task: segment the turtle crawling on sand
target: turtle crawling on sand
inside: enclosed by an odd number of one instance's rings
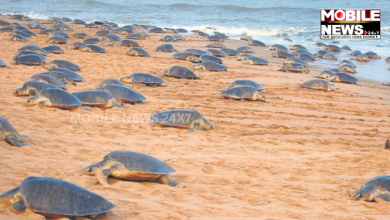
[[[40,105],[42,108],[43,106],[62,109],[69,110],[74,109],[80,106],[82,103],[78,98],[62,89],[56,88],[48,88],[41,90],[38,95],[28,99],[27,100],[25,104],[28,106],[36,104]]]
[[[357,200],[364,200],[370,202],[375,201],[377,197],[378,198],[388,202],[390,201],[390,176],[379,176],[372,178],[367,181],[362,185],[360,189],[356,191],[354,196],[353,198]]]
[[[306,88],[317,90],[334,91],[334,85],[333,83],[329,83],[327,80],[321,79],[314,79],[310,80],[301,84],[301,87]]]
[[[199,79],[199,78],[193,71],[188,68],[184,66],[178,65],[174,65],[167,70],[163,72],[162,76],[178,78],[195,79]]]
[[[125,180],[136,181],[142,181],[157,182],[162,184],[166,184],[170,186],[175,186],[178,184],[167,176],[175,171],[173,168],[164,162],[153,157],[145,154],[131,151],[115,151],[106,155],[101,162],[94,163],[90,165],[84,169],[84,174],[89,175],[95,175],[98,182],[103,185],[108,185],[108,177],[112,177]]]
[[[16,96],[28,96],[32,95],[33,96],[38,95],[41,90],[48,88],[56,88],[56,86],[44,82],[34,81],[26,81],[28,82],[24,83],[23,87],[15,90],[13,94]]]
[[[45,219],[58,219],[63,217],[72,219],[80,217],[91,218],[96,218],[111,210],[115,205],[98,195],[74,184],[59,179],[44,177],[28,177],[17,187],[0,195],[0,202],[7,203],[11,205],[9,208],[13,213],[18,214],[24,213],[26,209],[28,209],[37,214],[45,216]]]
[[[121,107],[122,106],[122,102],[116,99],[110,92],[102,90],[85,90],[87,91],[83,91],[72,93],[72,95],[76,96],[82,103],[82,105],[87,106],[103,108]]]
[[[302,73],[308,73],[310,72],[306,67],[301,64],[297,63],[288,63],[290,64],[283,65],[279,71],[287,72]]]
[[[10,145],[19,147],[27,145],[26,144],[24,138],[20,135],[8,121],[6,118],[0,116],[0,141],[4,141],[10,144]]]
[[[195,69],[201,70],[218,71],[227,71],[227,67],[221,64],[216,63],[208,61],[205,61],[199,64],[196,64],[192,67]]]
[[[227,89],[230,89],[235,87],[244,86],[250,86],[254,87],[257,91],[261,91],[265,90],[264,86],[263,86],[259,83],[251,80],[243,79],[237,79],[239,80],[235,80],[232,84],[229,85]]]
[[[190,129],[190,131],[199,130],[209,130],[214,128],[214,125],[212,124],[197,111],[196,110],[180,109],[176,109],[174,110],[170,110],[156,113],[151,115],[150,119],[155,123],[161,126],[173,127]]]
[[[128,52],[127,50],[126,55],[140,57],[150,57],[150,55],[145,49],[138,47],[132,47]]]
[[[267,102],[265,96],[254,87],[253,86],[243,85],[244,86],[239,86],[227,89],[227,90],[221,92],[222,97],[227,98],[229,98],[237,100],[242,100],[255,101],[259,100],[260,101]]]
[[[120,80],[120,81],[128,83],[141,84],[145,84],[145,85],[154,87],[159,86],[163,83],[164,83],[164,80],[159,77],[150,74],[144,73],[134,73],[129,76],[122,77]]]

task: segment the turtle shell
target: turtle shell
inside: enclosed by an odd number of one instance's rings
[[[121,81],[135,83],[150,85],[159,85],[162,83],[164,83],[164,80],[159,77],[150,74],[144,73],[134,73],[130,75],[131,76],[121,78]]]
[[[273,57],[282,58],[289,58],[294,56],[288,52],[284,51],[278,51],[272,54]]]
[[[112,78],[108,78],[104,80],[95,88],[98,89],[102,89],[107,85],[111,84],[125,86],[120,80]]]
[[[6,118],[0,116],[0,131],[2,135],[0,137],[1,137],[5,138],[8,134],[12,134],[16,135],[18,139],[22,139],[22,137],[21,136],[9,122]]]
[[[85,90],[87,91],[83,91],[72,93],[72,95],[76,96],[82,103],[82,105],[91,106],[95,106],[99,107],[106,106],[109,102],[109,101],[114,99],[114,97],[110,92],[103,90]]]
[[[207,53],[214,56],[219,57],[225,57],[226,55],[225,53],[220,50],[214,49],[207,49]]]
[[[22,51],[26,50],[31,51],[37,52],[38,53],[44,56],[48,55],[48,52],[42,49],[42,48],[35,44],[28,44],[30,45],[26,45],[19,49],[18,50],[19,52]]]
[[[187,49],[183,52],[191,53],[195,56],[199,57],[200,56],[207,53],[207,52],[202,50],[196,49]]]
[[[223,44],[219,42],[212,42],[214,43],[210,43],[206,46],[208,47],[213,48],[223,48],[227,47]]]
[[[71,70],[76,71],[80,71],[81,69],[82,68],[78,65],[66,60],[58,59],[56,59],[52,61],[51,60],[50,65],[55,65],[55,67],[68,69]]]
[[[227,67],[223,65],[216,63],[208,61],[204,61],[206,62],[203,62],[199,65],[203,65],[205,68],[206,69],[212,71],[227,71]]]
[[[200,59],[201,63],[202,62],[208,61],[220,64],[224,63],[223,62],[223,60],[217,57],[210,55],[206,54],[202,54],[204,55],[201,55],[199,59]]]
[[[198,76],[191,70],[184,66],[179,65],[175,65],[171,67],[163,73],[163,76],[165,76],[177,78],[197,79],[198,79]]]
[[[78,216],[84,216],[100,214],[108,211],[115,207],[115,205],[98,195],[72,183],[53,178],[41,177],[28,177],[20,185],[19,189],[25,201],[25,205],[34,212],[44,215]]]
[[[7,66],[4,61],[3,62],[0,58],[0,67],[7,67]]]
[[[45,63],[44,59],[40,56],[38,55],[30,54],[28,55],[24,55],[15,57],[14,60],[16,64],[33,65],[43,65]]]
[[[52,37],[48,39],[47,42],[50,43],[61,44],[65,44],[69,41],[65,38],[61,37]]]
[[[173,46],[172,44],[168,43],[164,44],[163,44],[157,47],[156,51],[166,52],[170,53],[171,52],[177,51],[176,50]]]
[[[310,80],[301,84],[302,87],[312,89],[319,90],[323,90],[330,91],[333,83],[332,84],[327,81],[328,80],[320,79],[313,79],[311,80]]]
[[[73,38],[77,38],[84,39],[89,38],[89,35],[85,33],[76,33],[72,35]]]
[[[328,51],[324,50],[320,50],[314,55],[319,58],[323,58],[324,55],[328,53]]]
[[[100,39],[96,38],[87,38],[89,39],[85,39],[83,42],[86,44],[96,44],[100,42]]]
[[[251,80],[241,79],[237,80],[235,80],[232,84],[228,86],[228,90],[229,89],[236,87],[243,86],[251,86],[253,87],[258,91],[266,90],[265,89],[261,84]]]
[[[74,50],[78,50],[84,48],[88,47],[87,46],[87,44],[83,42],[76,42],[78,41],[74,42],[68,47]]]
[[[64,68],[63,68],[54,67],[49,70],[51,71],[55,71],[63,73],[70,79],[75,82],[82,82],[84,80],[82,76],[79,74],[71,70]]]
[[[251,40],[249,43],[250,46],[257,46],[266,47],[266,45],[262,42],[258,40]]]
[[[252,99],[257,91],[253,86],[252,86],[242,85],[244,86],[239,86],[227,89],[227,90],[221,92],[221,95],[226,98],[239,99],[245,99],[249,100]]]
[[[241,53],[254,53],[254,50],[247,46],[243,46],[238,48],[237,47],[237,51]]]
[[[155,113],[149,118],[154,122],[161,125],[166,126],[182,128],[191,128],[193,124],[193,122],[201,119],[204,120],[211,125],[210,128],[214,128],[213,127],[199,112],[195,110],[181,109],[173,109],[175,110],[171,110]]]
[[[138,47],[134,47],[132,48],[128,51],[127,51],[126,55],[134,56],[143,57],[150,57],[150,55],[145,49]]]
[[[49,53],[58,54],[62,54],[65,52],[58,46],[54,45],[50,45],[50,46],[43,47],[42,49],[48,52]]]
[[[66,84],[65,84],[61,81],[54,77],[48,74],[42,73],[44,74],[37,74],[30,78],[36,81],[38,81],[45,82],[57,87],[64,89],[66,88]]]
[[[44,97],[50,100],[50,101],[53,105],[53,107],[63,108],[76,107],[81,105],[82,103],[78,98],[62,89],[54,88],[48,88],[41,90],[39,94],[39,97]]]
[[[143,102],[147,99],[143,96],[143,95],[127,87],[121,85],[109,84],[104,87],[103,90],[107,90],[108,91],[117,99],[123,102],[124,103],[128,103],[133,104]]]
[[[120,46],[131,47],[139,47],[139,46],[138,42],[128,39],[123,39],[125,40],[121,40]]]
[[[120,36],[115,34],[110,33],[108,34],[103,37],[103,38],[108,41],[113,42],[119,42],[121,41],[121,37]]]
[[[330,53],[327,53],[321,57],[324,59],[331,60],[335,60],[333,61],[337,60],[337,58],[334,54]]]
[[[246,63],[254,65],[268,65],[269,63],[270,62],[266,60],[259,57],[254,57],[254,56],[252,57],[248,57],[241,60],[245,63]]]
[[[350,75],[350,74],[338,72],[333,75],[337,78],[333,81],[336,82],[338,82],[350,84],[357,84],[358,80],[359,81],[356,77]]]
[[[306,67],[310,65],[307,63],[307,62],[296,57],[292,57],[288,58],[285,62],[283,62],[284,64],[291,63],[297,63],[302,65]]]
[[[177,53],[173,54],[174,59],[187,60],[188,56],[189,57],[195,56],[191,53],[185,52],[179,52],[181,53]]]
[[[352,51],[352,49],[348,46],[342,46],[341,49],[343,51]]]
[[[221,51],[222,52],[228,55],[229,56],[236,56],[240,54],[241,53],[236,50],[228,48],[222,48]]]
[[[39,92],[44,89],[49,88],[56,88],[56,87],[50,84],[42,82],[36,81],[28,81],[24,83],[23,87],[18,89],[14,91],[14,95],[19,96],[38,95]]]
[[[81,49],[81,50],[93,53],[106,53],[106,50],[103,48],[99,46],[91,44],[88,44],[86,48]]]
[[[275,44],[269,47],[270,50],[285,51],[287,52],[288,50],[288,48],[282,45],[278,44]]]
[[[126,169],[135,172],[141,172],[145,173],[165,175],[175,172],[175,169],[174,169],[166,163],[154,157],[142,153],[130,151],[115,151],[108,154],[104,157],[104,161],[115,161],[123,164]]]

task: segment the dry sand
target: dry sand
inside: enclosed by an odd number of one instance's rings
[[[0,115],[8,119],[20,133],[29,136],[29,145],[21,148],[13,147],[4,142],[0,142],[0,193],[17,186],[28,176],[42,176],[59,178],[77,184],[103,196],[117,206],[107,214],[107,219],[381,219],[390,218],[389,202],[372,203],[351,200],[347,194],[347,189],[353,193],[366,180],[375,176],[388,174],[390,151],[384,149],[385,139],[389,138],[390,100],[390,89],[377,82],[362,81],[360,85],[336,84],[336,92],[315,91],[298,88],[299,84],[310,79],[319,71],[311,67],[311,74],[300,74],[277,72],[282,60],[269,57],[271,52],[265,48],[253,47],[258,55],[271,61],[267,67],[244,65],[232,58],[224,58],[228,72],[195,72],[201,76],[201,80],[185,80],[165,78],[165,86],[155,88],[128,84],[132,88],[142,93],[148,99],[144,105],[126,105],[122,108],[67,111],[56,109],[22,106],[26,98],[12,96],[13,91],[18,88],[34,74],[45,71],[42,67],[33,67],[12,64],[12,58],[25,43],[10,41],[8,32],[0,35],[0,56],[10,67],[0,69]],[[137,58],[124,55],[128,48],[106,46],[107,54],[96,54],[67,49],[63,55],[49,54],[48,59],[64,59],[80,64],[85,81],[75,86],[68,86],[69,92],[92,89],[101,81],[107,78],[118,78],[136,72],[146,72],[158,75],[175,63],[191,67],[188,61],[173,60],[171,53],[154,52],[163,34],[153,34],[151,38],[138,42],[152,54],[152,58]],[[90,163],[99,161],[108,153],[115,150],[128,150],[146,153],[165,161],[177,170],[170,177],[179,183],[176,188],[154,183],[142,183],[121,181],[110,179],[111,187],[105,187],[95,183],[93,177],[81,175],[81,170]],[[175,108],[196,109],[217,126],[215,130],[190,132],[186,130],[153,126],[149,123],[123,123],[122,114],[144,115]],[[266,95],[271,103],[234,101],[220,98],[219,94],[229,83],[240,78],[252,79],[262,83],[269,91]],[[206,49],[208,42],[202,37],[186,36],[187,41],[172,44],[180,51],[190,48]],[[103,122],[75,123],[71,121],[72,116],[85,115],[85,119],[94,114],[107,114],[108,120],[118,116],[116,123]],[[13,214],[6,205],[0,204],[0,219],[43,219],[30,211],[18,216]],[[30,38],[30,43],[46,46],[47,35],[39,35]],[[232,48],[248,44],[243,41],[226,40],[225,45]],[[76,32],[84,31],[92,35],[96,30],[74,26]],[[81,40],[71,37],[70,42]]]

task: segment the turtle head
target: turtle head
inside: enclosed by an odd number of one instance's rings
[[[36,104],[39,97],[40,96],[33,96],[35,97],[28,98],[24,104],[26,106],[31,106]]]
[[[0,195],[0,203],[13,203],[19,200],[20,196],[19,187],[17,187],[4,193]]]
[[[376,189],[375,185],[369,185],[360,189],[355,192],[354,199],[359,200],[370,201],[370,202],[375,200],[375,193]]]
[[[120,80],[121,81],[127,83],[131,83],[132,81],[132,76],[123,76],[125,77],[121,77]]]
[[[168,75],[169,71],[169,70],[170,69],[166,70],[160,75],[163,77]]]
[[[274,50],[276,49],[272,46],[267,47],[270,49],[268,50]]]
[[[266,98],[263,93],[259,92],[257,92],[257,99],[264,102],[268,102]]]
[[[205,70],[205,69],[204,65],[198,64],[197,64],[193,66],[194,69],[199,70]]]
[[[29,95],[29,91],[24,87],[17,89],[13,92],[14,97],[15,96],[27,96]]]
[[[333,82],[338,82],[338,76],[328,76],[330,77],[326,78],[328,81]]]
[[[99,163],[94,163],[88,166],[83,170],[83,174],[85,175],[89,175],[91,176],[96,175],[94,174],[98,171],[97,170],[101,169],[102,165],[101,167],[101,162],[97,162]]]
[[[200,59],[196,58],[198,57],[193,56],[189,56],[188,55],[187,60],[193,63],[200,63],[201,62]]]
[[[54,64],[50,64],[44,61],[43,60],[43,64],[42,64],[44,68],[48,69],[49,70],[55,67],[58,67]]]

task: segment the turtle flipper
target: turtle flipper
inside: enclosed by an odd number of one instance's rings
[[[9,135],[5,138],[5,140],[6,142],[13,146],[15,146],[19,147],[27,145],[28,144],[22,143],[21,143],[15,135],[11,134]]]
[[[17,215],[25,212],[26,208],[25,203],[24,205],[24,200],[21,198],[18,202],[14,203],[11,207],[10,205],[10,211],[11,211],[16,214],[17,214]]]
[[[164,175],[160,177],[157,181],[157,182],[161,184],[165,184],[173,187],[177,185],[178,183],[170,179],[167,175]]]
[[[96,178],[100,184],[107,186],[109,185],[108,182],[108,176],[110,175],[112,171],[116,170],[122,164],[117,163],[115,164],[113,164],[110,168],[106,169],[101,169],[96,172]]]
[[[379,194],[377,197],[382,199],[387,202],[389,202],[390,200],[390,193],[381,193],[383,194]]]
[[[193,129],[189,130],[191,131],[189,132],[194,132],[192,131],[191,130],[199,130],[204,131],[204,129],[199,122],[194,122],[193,125]]]

